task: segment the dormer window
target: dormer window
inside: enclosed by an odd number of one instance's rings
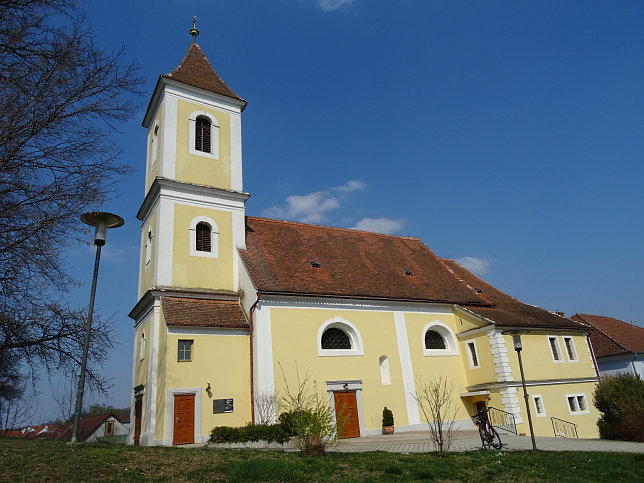
[[[311,267],[316,268],[320,268],[321,266],[320,262],[316,260],[309,260]]]
[[[198,116],[196,120],[195,141],[195,149],[202,152],[211,153],[211,123],[209,119],[204,116]]]

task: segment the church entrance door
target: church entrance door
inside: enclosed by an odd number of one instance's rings
[[[360,436],[360,432],[356,394],[355,390],[350,392],[334,392],[334,396],[336,419],[338,422],[338,429],[342,431],[339,435],[340,438],[352,438]],[[342,422],[344,422],[344,426],[342,426]]]
[[[174,396],[174,423],[173,444],[177,445],[182,444],[190,444],[194,443],[194,394],[183,394]]]

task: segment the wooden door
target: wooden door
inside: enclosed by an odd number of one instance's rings
[[[134,445],[139,445],[140,436],[141,432],[142,412],[142,396],[137,396],[135,400],[135,410],[134,433]]]
[[[360,436],[360,431],[356,395],[355,391],[350,392],[334,392],[335,409],[336,417],[336,421],[338,421],[338,429],[342,431],[339,435],[340,438],[351,438]]]
[[[189,444],[194,443],[194,394],[183,394],[174,396],[174,423],[173,444],[177,445],[182,444]]]

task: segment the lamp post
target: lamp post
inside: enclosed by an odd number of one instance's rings
[[[511,335],[513,339],[514,348],[517,353],[519,364],[524,396],[532,443],[533,450],[537,450],[529,405],[529,399],[526,386],[521,354],[522,348],[521,335],[525,334],[528,331],[514,330],[502,332],[504,334]]]
[[[111,213],[97,212],[87,212],[80,216],[81,220],[88,225],[95,227],[95,232],[94,243],[96,246],[96,252],[91,292],[88,313],[85,325],[85,331],[83,351],[74,415],[73,429],[71,443],[77,442],[81,410],[84,390],[86,369],[94,304],[96,287],[99,267],[101,248],[105,245],[107,229],[120,227],[124,224],[124,220],[120,217]]]

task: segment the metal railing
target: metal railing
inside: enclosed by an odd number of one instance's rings
[[[488,419],[493,427],[495,427],[512,433],[517,434],[515,419],[515,415],[511,413],[492,407],[488,407]]]
[[[553,417],[551,417],[552,424],[555,437],[572,438],[578,438],[577,429],[577,425],[571,422],[563,420]]]

